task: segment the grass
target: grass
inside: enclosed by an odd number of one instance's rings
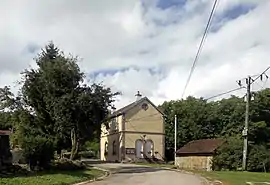
[[[222,181],[225,185],[246,185],[246,182],[270,182],[270,173],[261,173],[249,172],[245,172],[219,171],[215,171],[211,172],[195,172],[205,177],[209,178],[213,180],[218,180]],[[254,185],[261,184],[259,185],[264,185],[260,183],[254,183]]]
[[[11,177],[0,178],[0,184],[3,185],[68,185],[83,181],[90,180],[103,175],[104,173],[105,172],[99,170],[93,169],[87,169],[85,170],[64,171],[56,171],[40,172],[35,174],[24,176],[19,176],[15,177],[9,176]]]
[[[270,184],[270,173],[263,173],[247,172],[243,172],[223,171],[214,171],[210,172],[196,171],[190,171],[197,174],[198,174],[207,178],[208,179],[213,180],[217,180],[222,181],[224,185],[247,185],[246,182],[269,182]],[[164,164],[144,163],[136,163],[136,164],[149,166],[156,167],[163,167],[174,168],[174,165],[172,164]],[[261,183],[254,183],[254,185],[264,185]]]

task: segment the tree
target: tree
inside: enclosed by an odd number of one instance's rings
[[[112,104],[115,98],[113,97],[119,93],[112,93],[110,88],[106,88],[100,84],[92,84],[91,86],[83,85],[84,75],[81,71],[77,63],[77,57],[70,56],[66,57],[53,43],[49,43],[42,52],[36,59],[38,69],[25,70],[24,74],[22,91],[23,99],[32,110],[37,120],[38,127],[43,134],[48,134],[57,141],[57,146],[58,150],[62,149],[63,141],[67,144],[71,143],[71,160],[75,157],[78,151],[80,144],[84,139],[89,138],[95,133],[100,132],[100,127],[101,123],[108,115],[108,109]]]

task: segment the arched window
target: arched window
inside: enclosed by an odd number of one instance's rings
[[[142,158],[143,154],[142,156],[142,151],[143,143],[141,139],[137,139],[139,140],[136,140],[135,144],[136,158]]]
[[[104,154],[107,155],[108,153],[108,142],[105,142],[105,147]]]
[[[113,155],[116,155],[116,150],[117,146],[116,145],[116,141],[113,141]]]
[[[144,154],[148,157],[152,157],[154,154],[154,144],[152,140],[148,139],[149,140],[146,140],[144,148]]]

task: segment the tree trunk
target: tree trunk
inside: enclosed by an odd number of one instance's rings
[[[74,160],[75,156],[78,154],[79,142],[75,129],[74,127],[71,131],[71,139],[72,147],[70,156],[70,160]]]

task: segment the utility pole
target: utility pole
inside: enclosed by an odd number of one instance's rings
[[[246,97],[246,102],[245,119],[245,124],[244,128],[242,132],[242,136],[244,137],[243,150],[242,170],[245,171],[246,169],[247,159],[248,141],[248,133],[249,115],[249,111],[251,96],[251,85],[253,81],[253,80],[249,75],[247,78],[240,80],[237,82],[240,87],[242,87],[242,80],[245,80],[246,82],[246,90],[247,88]]]
[[[176,114],[174,118],[175,126],[175,133],[174,140],[175,138],[174,145],[174,156],[175,166],[176,164],[176,158],[177,144],[177,116]]]
[[[245,126],[243,132],[244,141],[243,150],[243,161],[242,168],[244,172],[246,170],[247,158],[248,142],[248,128],[249,124],[248,126],[249,120],[249,111],[251,96],[250,98],[251,92],[251,78],[249,75],[248,78],[246,80],[247,89],[246,100],[246,104],[245,121]]]
[[[242,170],[245,171],[246,171],[247,167],[247,162],[248,144],[248,136],[249,118],[249,112],[251,97],[251,85],[256,81],[259,79],[262,81],[264,77],[265,78],[268,79],[268,77],[266,74],[266,73],[270,68],[269,66],[266,70],[259,75],[254,75],[257,76],[254,80],[251,76],[248,76],[247,78],[237,81],[237,82],[240,87],[244,87],[242,85],[242,80],[245,80],[246,82],[246,90],[247,88],[246,97],[246,103],[245,120],[245,124],[244,128],[242,132],[242,136],[244,137],[243,149],[243,153]]]

